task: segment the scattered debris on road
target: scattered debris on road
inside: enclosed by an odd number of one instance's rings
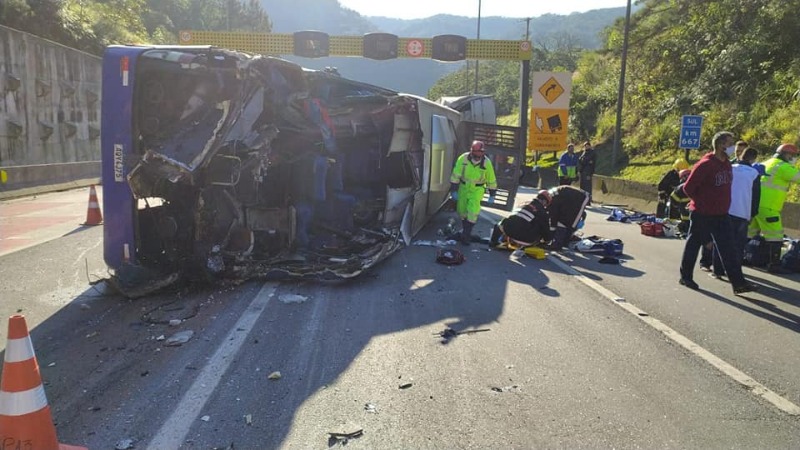
[[[369,413],[377,413],[377,406],[371,403],[366,403],[364,407],[365,411]]]
[[[176,333],[168,338],[166,340],[164,346],[178,346],[182,345],[187,342],[193,337],[194,333],[192,330],[187,330]]]
[[[456,249],[442,248],[438,248],[436,255],[436,262],[442,264],[450,266],[455,265],[459,265],[466,261],[466,258],[461,251]]]
[[[409,382],[407,382],[399,385],[399,389],[407,389],[413,386],[413,383]]]
[[[455,245],[458,243],[454,240],[438,240],[434,241],[428,240],[417,240],[412,242],[412,246],[420,246],[439,247],[443,247]]]
[[[515,391],[519,390],[519,386],[515,385],[511,385],[513,386],[499,387],[491,387],[492,391],[500,393],[507,392]]]
[[[281,294],[279,297],[279,301],[286,304],[293,303],[302,303],[308,300],[307,296],[296,294]]]
[[[119,441],[118,441],[115,446],[115,450],[128,450],[134,448],[134,442],[136,442],[132,439],[123,439]]]
[[[363,428],[349,424],[338,427],[333,430],[328,432],[329,438],[328,445],[331,447],[337,444],[346,445],[350,439],[355,439],[363,436],[364,432]]]
[[[282,378],[282,375],[280,371],[273,371],[268,377],[268,379],[273,380],[278,380]]]
[[[208,415],[203,415],[200,420],[205,422],[209,422],[210,420],[210,416]]]
[[[252,414],[245,414],[244,417],[246,425],[252,425],[253,420],[252,419]]]
[[[492,331],[489,329],[477,329],[471,330],[457,331],[449,327],[444,330],[433,335],[447,339],[449,339],[459,335],[472,334],[483,332]]]

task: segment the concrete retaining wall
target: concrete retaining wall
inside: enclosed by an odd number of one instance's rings
[[[0,194],[7,196],[12,191],[29,189],[33,186],[58,185],[84,178],[98,178],[100,174],[100,127],[101,59],[96,57],[26,33],[0,26],[0,167],[7,172],[7,182],[0,185]]]
[[[655,213],[657,201],[657,189],[654,185],[596,175],[593,178],[593,198],[605,204],[612,204],[625,205],[629,208],[648,213]],[[800,237],[800,203],[786,203],[782,212],[784,226],[792,237]]]
[[[8,180],[14,180],[12,189],[0,189],[0,200],[26,196],[86,186],[100,183],[101,166],[99,161],[70,163],[16,166],[8,167],[3,169],[7,174]],[[47,181],[43,185],[43,180]]]

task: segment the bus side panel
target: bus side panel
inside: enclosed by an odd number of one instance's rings
[[[133,87],[135,79],[135,67],[137,56],[145,50],[141,48],[109,47],[104,54],[102,71],[101,142],[102,176],[104,220],[104,258],[107,265],[115,269],[119,267],[126,258],[135,261],[135,210],[136,204],[127,182],[128,168],[124,161],[130,161],[133,155]]]

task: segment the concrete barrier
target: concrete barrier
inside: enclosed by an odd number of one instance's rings
[[[96,184],[100,183],[101,170],[100,161],[29,165],[4,167],[0,169],[6,172],[7,179],[6,183],[0,183],[0,199],[6,199],[27,196]]]
[[[655,213],[657,203],[658,193],[656,185],[614,178],[605,176],[595,175],[593,179],[593,199],[608,205],[623,205],[628,208],[647,213]],[[787,233],[795,237],[800,236],[800,203],[786,203],[782,212],[782,217]]]

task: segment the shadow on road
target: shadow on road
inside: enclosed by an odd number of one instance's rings
[[[800,316],[785,311],[771,303],[762,300],[754,299],[752,295],[743,295],[739,296],[735,299],[728,298],[711,291],[702,289],[699,291],[711,298],[771,322],[795,332],[800,332]],[[739,299],[745,300],[766,310],[762,310],[737,301]]]
[[[223,387],[219,398],[242,397],[242,410],[255,409],[260,405],[280,405],[263,412],[258,425],[247,428],[235,447],[249,448],[252,444],[265,448],[275,448],[285,445],[298,409],[311,397],[326,396],[336,412],[325,420],[335,426],[338,413],[344,418],[360,413],[353,408],[353,402],[362,405],[372,399],[349,400],[353,391],[341,386],[340,375],[353,369],[354,361],[363,355],[358,364],[398,365],[399,361],[432,351],[426,341],[450,348],[467,335],[472,339],[482,339],[484,335],[498,332],[496,328],[506,306],[506,297],[510,288],[524,292],[525,300],[535,301],[558,296],[558,291],[548,287],[549,278],[541,269],[549,263],[525,257],[511,261],[511,252],[489,251],[486,245],[476,244],[465,246],[456,244],[468,259],[463,265],[446,266],[435,263],[436,247],[412,246],[385,261],[372,273],[346,284],[327,287],[316,285],[281,285],[281,291],[308,295],[312,300],[300,305],[270,304],[270,316],[280,318],[252,338],[258,342],[277,343],[275,336],[282,336],[280,345],[258,345],[261,361],[244,362],[229,378],[238,380],[236,387]],[[367,377],[368,383],[377,383],[382,391],[397,390],[409,375],[398,368],[396,373],[384,379],[387,369],[377,367],[371,370],[375,377]],[[402,340],[414,342],[413,347],[376,347],[375,342],[383,336],[409,332],[419,336]],[[423,240],[436,240],[436,230],[445,225],[450,214],[439,214],[416,238]],[[248,380],[248,375],[260,369],[262,373],[278,370],[285,374],[283,382],[264,386],[264,380]],[[490,224],[482,219],[474,230],[477,235],[488,234]],[[399,351],[384,361],[375,351]],[[253,393],[245,399],[240,392]]]

